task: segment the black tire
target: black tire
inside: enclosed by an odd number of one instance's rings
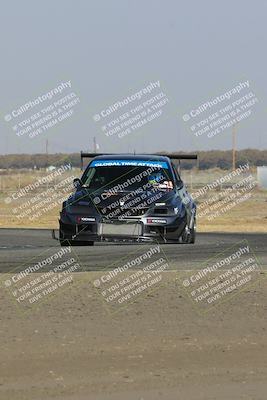
[[[65,240],[60,240],[60,243],[61,247],[72,246],[94,246],[94,242],[92,241],[81,241]]]
[[[61,247],[65,247],[70,246],[70,243],[68,241],[64,240],[59,240],[60,242]]]
[[[94,244],[94,242],[92,241],[77,241],[69,239],[64,239],[64,236],[61,230],[59,230],[59,239],[61,247],[73,246],[93,246]]]
[[[195,223],[192,229],[190,229],[189,239],[188,243],[192,244],[195,243],[196,237],[196,228]]]
[[[188,242],[188,236],[189,236],[187,232],[187,225],[184,229],[183,233],[182,231],[181,239],[181,243],[183,244],[187,244]]]
[[[196,221],[194,218],[194,221],[193,228],[190,229],[186,226],[181,236],[181,239],[182,243],[187,244],[194,244],[196,239]]]

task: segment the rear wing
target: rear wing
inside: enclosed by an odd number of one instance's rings
[[[197,154],[171,154],[167,153],[163,154],[164,153],[160,154],[156,153],[158,154],[154,154],[154,156],[164,156],[169,158],[173,160],[178,160],[179,162],[179,169],[180,167],[180,160],[197,160],[198,157]],[[81,170],[83,170],[83,159],[86,158],[93,158],[97,156],[108,155],[106,156],[112,155],[116,155],[116,153],[90,153],[81,151],[81,155],[80,153],[81,159]],[[142,154],[145,156],[149,156],[152,154]],[[129,153],[129,155],[131,154],[132,156],[132,153]]]
[[[164,153],[166,154],[161,154],[163,157],[163,155],[171,159],[172,160],[178,160],[178,172],[180,175],[181,169],[181,160],[198,160],[198,158],[197,154],[172,154]]]
[[[90,153],[81,151],[80,156],[80,162],[81,170],[83,170],[83,159],[86,158],[93,158],[97,156],[108,155],[115,155],[111,153]]]
[[[165,156],[171,159],[182,160],[193,160],[193,159],[197,160],[198,157],[197,154],[170,154],[164,153],[166,154],[157,154],[155,155]]]

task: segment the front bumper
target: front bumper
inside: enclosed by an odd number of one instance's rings
[[[83,241],[126,241],[149,242],[153,241],[165,243],[168,242],[178,242],[181,235],[187,223],[186,216],[181,217],[174,215],[176,216],[166,216],[162,217],[158,216],[140,217],[142,218],[114,219],[106,220],[99,216],[94,222],[82,223],[72,223],[67,216],[61,216],[59,223],[60,234],[59,236],[61,240]]]

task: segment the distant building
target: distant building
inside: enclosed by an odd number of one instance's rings
[[[46,171],[49,172],[56,170],[56,167],[54,166],[50,166],[46,168]]]
[[[263,188],[267,189],[267,166],[259,166],[261,167],[257,167],[257,177],[258,185]]]

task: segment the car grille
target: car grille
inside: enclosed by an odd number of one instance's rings
[[[130,215],[135,216],[141,216],[145,215],[149,208],[131,208],[133,209],[129,209],[129,211]]]
[[[89,232],[87,231],[92,232],[96,229],[95,228],[93,224],[79,224],[78,226],[77,224],[77,229],[78,233]]]
[[[168,214],[168,208],[155,208],[154,210],[154,214],[157,214],[164,215]]]

